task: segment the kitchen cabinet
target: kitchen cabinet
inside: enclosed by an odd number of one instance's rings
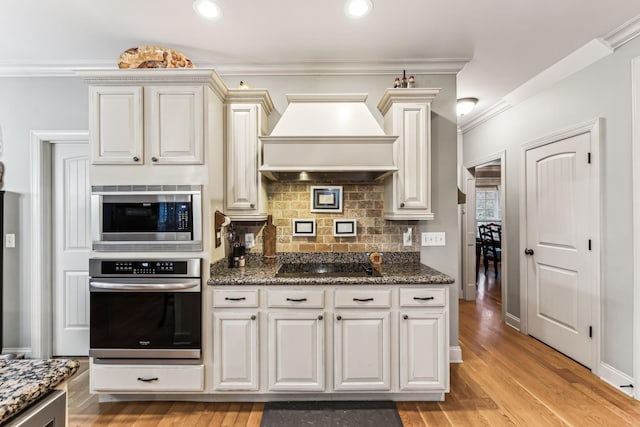
[[[262,146],[259,137],[267,133],[268,116],[273,109],[273,105],[269,93],[265,90],[236,90],[230,89],[226,101],[226,138],[225,149],[226,169],[225,178],[225,213],[234,221],[258,221],[267,219],[267,197],[264,179],[258,171],[262,161]]]
[[[205,139],[211,131],[213,110],[212,95],[223,99],[228,89],[213,70],[179,70],[161,69],[157,70],[112,70],[82,71],[77,73],[89,84],[89,125],[92,163],[98,165],[127,165],[204,164]]]
[[[385,180],[384,213],[384,218],[390,220],[429,220],[434,218],[431,203],[431,104],[440,89],[387,89],[379,103],[378,108],[384,116],[384,128],[387,135],[398,135],[395,153],[398,170]]]
[[[389,337],[389,312],[372,312],[368,311],[356,312],[344,312],[338,311],[334,317],[334,390],[390,390],[389,359],[390,354]]]
[[[259,314],[258,310],[259,302],[259,290],[215,290],[213,297],[213,305],[215,309],[213,316],[213,385],[214,390],[254,391],[259,389]]]

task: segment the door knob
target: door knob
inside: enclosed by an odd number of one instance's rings
[[[527,255],[532,255],[534,254],[534,250],[528,248],[524,250],[524,253]]]

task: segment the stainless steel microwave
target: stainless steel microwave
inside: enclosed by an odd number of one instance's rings
[[[192,185],[119,185],[117,186],[92,186],[91,201],[92,245],[94,251],[201,251],[203,246],[202,241],[202,206],[201,187]]]

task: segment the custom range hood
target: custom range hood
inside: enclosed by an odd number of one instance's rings
[[[367,94],[292,94],[287,96],[289,104],[270,136],[261,137],[263,148],[263,161],[259,171],[271,180],[326,181],[364,182],[379,179],[397,170],[394,153],[394,146],[397,136],[387,136],[365,104]]]

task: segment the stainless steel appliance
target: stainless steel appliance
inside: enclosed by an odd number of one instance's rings
[[[91,217],[93,250],[100,251],[202,251],[202,201],[200,185],[120,185],[118,186],[92,186],[91,199]]]
[[[89,265],[90,283],[90,346],[89,355],[96,358],[199,359],[201,354],[201,259],[138,259],[134,260],[90,259]]]

